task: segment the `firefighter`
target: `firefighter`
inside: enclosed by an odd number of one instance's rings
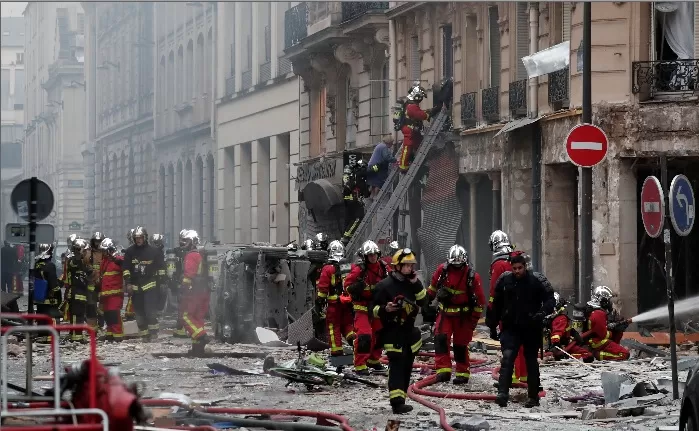
[[[166,272],[165,254],[164,247],[164,235],[156,233],[151,236],[150,241],[152,245],[160,251],[163,256],[163,271]],[[158,301],[157,310],[162,311],[164,307],[167,300],[167,296],[168,282],[160,282],[158,285]],[[160,281],[165,281],[167,278],[159,280]]]
[[[380,361],[383,347],[377,341],[377,335],[381,328],[379,319],[372,319],[370,312],[372,308],[371,304],[376,284],[388,276],[389,272],[388,265],[380,259],[380,250],[376,243],[369,240],[364,242],[360,250],[362,258],[361,263],[352,265],[351,273],[346,277],[344,284],[345,289],[352,299],[354,314],[354,331],[356,335],[354,342],[354,369],[357,374],[369,375],[369,368],[376,371],[386,371]]]
[[[183,288],[181,290],[181,283],[183,271],[183,263],[184,257],[187,252],[187,241],[186,236],[189,231],[184,229],[179,232],[178,246],[171,251],[174,255],[174,262],[170,263],[175,265],[170,281],[170,287],[174,292],[177,297],[178,301],[177,321],[175,330],[173,332],[173,338],[190,338],[185,329],[182,317],[185,305],[182,299]]]
[[[313,242],[314,250],[328,251],[329,247],[329,240],[327,234],[321,232],[317,234],[316,234]]]
[[[585,362],[592,362],[594,359],[592,353],[585,346],[584,339],[572,328],[570,319],[566,313],[567,302],[562,298],[559,293],[555,292],[554,297],[556,302],[554,315],[547,317],[547,323],[550,333],[549,342],[555,359],[564,359],[568,356],[560,350],[563,350],[570,355]]]
[[[597,286],[593,291],[591,300],[587,303],[589,311],[588,314],[588,326],[587,331],[583,334],[583,338],[588,339],[588,343],[593,350],[594,358],[600,360],[620,361],[629,359],[630,354],[628,350],[620,344],[624,331],[632,321],[626,319],[620,318],[613,308],[612,300],[613,294],[610,288],[606,286]]]
[[[435,331],[435,368],[438,382],[448,382],[451,378],[452,369],[450,353],[450,345],[453,337],[456,372],[453,384],[467,384],[470,378],[470,364],[468,346],[472,339],[474,331],[482,313],[485,301],[480,276],[468,262],[468,256],[465,248],[459,245],[454,245],[449,249],[447,262],[440,264],[433,275],[428,291],[430,298],[437,298],[439,313],[437,317]]]
[[[524,346],[524,353],[529,375],[528,387],[528,399],[525,405],[528,409],[539,405],[539,369],[537,357],[542,346],[544,318],[554,312],[555,302],[553,290],[549,282],[542,274],[527,270],[525,257],[521,254],[511,257],[512,272],[507,272],[500,276],[496,284],[492,306],[488,311],[486,322],[490,330],[491,339],[500,340],[502,353],[502,357],[496,402],[500,407],[505,407],[508,401],[514,362],[520,346]],[[502,330],[499,336],[497,330],[500,321]]]
[[[100,299],[100,304],[103,311],[106,326],[105,341],[121,342],[124,337],[121,310],[124,302],[122,269],[123,265],[123,257],[117,253],[117,247],[110,238],[104,238],[99,246],[102,253],[102,258],[99,269],[101,282]]]
[[[126,306],[124,313],[124,321],[131,321],[136,319],[136,315],[133,304],[133,294],[128,292],[128,298]],[[134,230],[133,228],[128,231],[126,235],[129,247],[134,244],[133,237]],[[125,256],[125,249],[121,253]]]
[[[381,258],[388,266],[389,264],[389,270],[390,270],[394,269],[391,267],[392,261],[392,256],[401,249],[400,245],[399,245],[398,241],[391,241],[389,244],[389,253],[388,255]]]
[[[185,241],[184,248],[186,252],[183,262],[183,269],[182,288],[183,292],[181,300],[184,305],[184,311],[182,315],[184,326],[192,341],[191,354],[200,355],[204,353],[206,344],[210,341],[204,327],[205,317],[209,309],[210,299],[210,291],[207,274],[206,259],[198,249],[199,237],[196,231],[190,229],[185,235]]]
[[[332,356],[339,356],[343,355],[342,338],[344,336],[348,343],[354,341],[353,323],[351,308],[340,301],[343,288],[343,271],[341,266],[344,256],[344,247],[340,241],[335,240],[330,243],[328,250],[329,255],[328,262],[322,269],[317,285],[316,309],[321,310],[327,305],[325,320],[330,343]]]
[[[81,239],[76,239],[73,243],[72,256],[67,265],[68,275],[70,282],[70,296],[69,301],[70,319],[70,323],[76,325],[86,323],[86,317],[89,291],[88,287],[92,274],[93,270],[89,263],[89,256],[90,244],[87,240]],[[71,341],[84,343],[86,341],[82,331],[75,330],[71,332]]]
[[[62,320],[66,322],[70,322],[70,306],[69,308],[71,293],[69,272],[68,269],[68,263],[73,255],[72,250],[74,241],[79,237],[75,234],[71,234],[67,239],[66,243],[67,247],[67,251],[65,253],[65,258],[62,262],[62,267],[63,269],[61,277],[59,280],[59,284],[61,284],[64,289],[63,301],[59,306],[59,311],[61,312]]]
[[[395,253],[392,260],[394,271],[377,285],[374,300],[373,313],[374,317],[380,319],[382,326],[381,338],[388,357],[389,365],[388,386],[390,403],[394,414],[402,414],[410,412],[413,408],[405,403],[408,388],[410,381],[414,359],[422,344],[421,333],[415,326],[415,319],[421,308],[427,304],[427,294],[414,269],[417,262],[415,257],[410,249],[406,248]]]
[[[404,173],[407,171],[416,151],[422,140],[423,121],[428,121],[442,110],[441,104],[428,111],[424,111],[420,108],[420,104],[427,95],[425,89],[421,86],[419,81],[415,81],[412,85],[405,104],[401,104],[400,112],[397,115],[401,118],[397,121],[404,138],[403,145],[399,160],[399,169]]]
[[[100,279],[99,279],[102,256],[100,245],[105,237],[101,232],[95,232],[90,239],[89,262],[93,270],[91,279],[88,285],[88,300],[86,314],[87,323],[96,331],[104,326],[99,321],[103,320],[99,308],[99,293]]]
[[[157,339],[159,328],[156,306],[158,301],[157,280],[165,275],[162,253],[155,247],[149,245],[147,229],[139,225],[133,232],[134,244],[127,249],[124,257],[123,276],[127,286],[127,291],[131,294],[140,336],[147,342],[153,341]]]
[[[60,285],[58,281],[56,266],[53,261],[53,257],[55,248],[54,244],[40,244],[33,274],[35,278],[35,284],[34,288],[36,293],[38,283],[45,283],[46,294],[45,299],[36,302],[36,313],[41,314],[48,315],[54,320],[54,324],[58,324],[58,318],[60,314],[58,307],[61,301],[61,296]]]
[[[343,185],[343,194],[345,213],[345,228],[342,240],[343,245],[347,245],[360,223],[364,215],[364,199],[370,196],[367,180],[367,170],[366,163],[361,159],[355,161],[351,161],[349,165],[345,167],[342,179]]]

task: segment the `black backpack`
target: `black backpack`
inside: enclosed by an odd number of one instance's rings
[[[407,98],[402,97],[398,99],[394,105],[393,110],[393,116],[394,130],[399,132],[406,123],[406,110]]]

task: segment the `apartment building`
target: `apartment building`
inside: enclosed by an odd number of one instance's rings
[[[291,61],[284,58],[285,18],[290,12],[290,2],[227,2],[218,4],[217,57],[217,89],[216,114],[218,153],[218,234],[221,241],[238,243],[267,242],[282,244],[298,239],[298,198],[294,188],[293,169],[300,159],[299,104],[299,80],[292,71]]]
[[[532,252],[536,267],[542,270],[561,293],[571,297],[578,287],[578,169],[566,159],[565,138],[572,127],[581,122],[582,89],[582,4],[578,2],[484,3],[396,3],[385,13],[391,22],[391,75],[396,77],[397,96],[406,94],[409,83],[418,78],[429,85],[451,75],[455,84],[452,120],[460,136],[453,164],[444,160],[440,168],[458,171],[458,177],[430,176],[426,188],[437,186],[462,208],[440,223],[451,228],[431,229],[430,235],[446,235],[465,244],[479,272],[486,275],[490,259],[487,242],[490,231],[501,228],[509,233],[517,247]],[[610,141],[607,159],[593,169],[593,221],[594,285],[606,284],[618,293],[623,312],[629,316],[663,302],[665,281],[658,268],[664,260],[662,240],[649,238],[644,232],[639,212],[640,188],[647,175],[659,175],[659,154],[668,156],[669,177],[682,172],[699,187],[699,112],[697,105],[699,58],[699,17],[696,2],[666,4],[629,2],[593,2],[592,7],[592,86],[593,122],[605,131]],[[692,260],[699,236],[696,230],[686,237],[672,236],[676,294],[682,296],[696,294],[697,269]],[[565,41],[570,41],[570,67],[529,80],[521,58]],[[425,215],[421,225],[435,226]]]
[[[84,175],[81,157],[81,145],[86,139],[84,123],[85,113],[85,86],[83,82],[84,42],[84,14],[81,5],[76,2],[59,2],[53,3],[29,2],[24,12],[25,51],[24,55],[26,84],[24,110],[26,125],[23,147],[23,178],[35,176],[47,183],[54,192],[55,201],[54,210],[44,222],[53,224],[57,238],[66,238],[70,233],[86,234],[84,227]]]

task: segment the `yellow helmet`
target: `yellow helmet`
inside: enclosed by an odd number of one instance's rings
[[[392,265],[409,264],[417,264],[416,257],[409,248],[404,248],[394,253],[392,260]]]

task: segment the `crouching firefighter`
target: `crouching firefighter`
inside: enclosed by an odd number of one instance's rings
[[[90,244],[87,240],[81,239],[76,239],[73,243],[73,255],[67,264],[68,272],[68,278],[70,281],[70,301],[69,305],[70,315],[70,323],[74,325],[85,324],[88,302],[88,285],[89,281],[92,276],[93,269],[89,264],[87,255],[90,248]],[[71,341],[78,342],[86,342],[82,330],[75,330],[71,332]]]
[[[351,267],[349,263],[344,263],[344,247],[340,241],[334,239],[328,247],[329,261],[322,269],[317,284],[316,308],[321,310],[327,305],[325,318],[332,356],[339,356],[343,354],[342,339],[343,335],[349,343],[353,341],[355,336],[353,330],[352,309],[342,302],[340,297],[342,293],[343,279],[350,271]]]
[[[414,269],[417,262],[415,257],[410,249],[404,248],[396,253],[393,258],[394,271],[377,285],[374,300],[373,313],[375,318],[379,318],[382,325],[381,338],[388,357],[389,365],[388,386],[390,403],[394,414],[402,414],[410,412],[413,408],[405,403],[415,357],[422,345],[421,333],[415,326],[415,318],[427,302],[427,294]]]
[[[549,342],[554,359],[566,359],[568,355],[588,363],[594,360],[592,352],[585,347],[585,343],[582,337],[572,326],[571,320],[566,313],[567,301],[556,292],[554,296],[556,302],[554,314],[546,318],[549,335]]]
[[[630,355],[628,350],[620,344],[624,331],[632,321],[621,318],[615,311],[611,300],[613,296],[611,289],[606,286],[598,286],[593,290],[592,299],[588,302],[587,316],[588,314],[586,331],[583,335],[583,338],[588,340],[590,346],[593,350],[594,357],[599,360],[619,361],[628,359]]]
[[[58,307],[61,301],[61,292],[58,280],[56,267],[53,261],[54,250],[55,250],[54,244],[40,244],[36,262],[33,274],[35,278],[34,289],[34,298],[36,305],[36,313],[50,316],[53,320],[57,325],[60,314]]]
[[[202,355],[209,340],[208,336],[204,328],[206,315],[208,311],[210,302],[210,290],[208,282],[208,265],[205,257],[197,248],[199,241],[198,232],[189,229],[185,235],[185,243],[184,247],[186,251],[183,262],[182,294],[181,300],[184,305],[182,317],[184,327],[192,340],[192,348],[189,354],[196,355]]]
[[[369,374],[368,368],[378,371],[386,371],[380,361],[383,347],[377,341],[377,335],[381,328],[379,319],[373,319],[370,312],[372,308],[371,304],[376,284],[388,276],[389,270],[385,262],[379,259],[380,251],[376,243],[369,241],[364,242],[360,250],[362,258],[362,262],[353,265],[350,273],[346,278],[344,283],[345,289],[352,299],[354,314],[354,331],[356,335],[354,342],[354,369],[357,374]]]
[[[132,295],[133,304],[140,336],[147,342],[157,339],[159,328],[157,313],[158,294],[157,287],[158,278],[164,276],[163,254],[160,250],[148,244],[148,233],[144,227],[138,226],[133,233],[134,244],[129,247],[125,252],[123,268],[123,276],[126,283],[128,292]]]
[[[118,342],[122,341],[124,336],[121,312],[124,300],[122,266],[123,268],[123,257],[117,253],[117,247],[110,238],[106,238],[100,243],[100,248],[102,252],[102,259],[100,265],[101,288],[100,293],[100,304],[103,311],[106,327],[105,340],[108,341]]]
[[[437,381],[446,382],[450,381],[452,370],[450,351],[450,345],[453,338],[456,375],[453,384],[467,384],[470,378],[470,362],[468,346],[473,337],[473,333],[482,314],[485,301],[480,276],[468,263],[468,257],[465,248],[459,245],[454,245],[449,250],[447,262],[439,265],[433,276],[428,291],[430,298],[437,298],[439,310],[435,327],[435,368],[437,375]]]

